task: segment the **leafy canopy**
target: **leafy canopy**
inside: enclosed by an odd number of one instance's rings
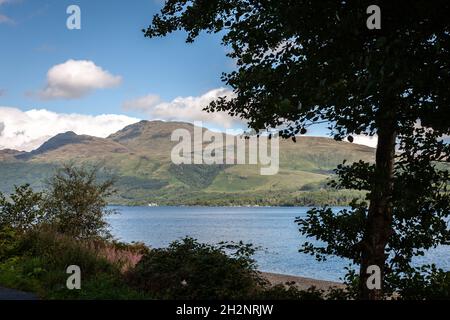
[[[338,140],[352,134],[380,135],[396,137],[396,151],[393,177],[383,175],[382,165],[363,162],[339,166],[333,187],[368,191],[366,201],[355,200],[350,208],[333,215],[330,208],[312,209],[307,218],[298,220],[301,233],[323,241],[323,246],[306,243],[301,251],[316,255],[320,260],[330,254],[347,258],[360,265],[363,241],[368,232],[369,214],[368,201],[376,201],[392,209],[387,235],[385,277],[387,291],[400,290],[405,296],[418,297],[417,283],[435,285],[449,276],[435,268],[413,269],[411,262],[413,257],[424,253],[426,249],[450,243],[450,234],[447,223],[450,212],[450,201],[448,164],[450,153],[450,146],[445,139],[450,133],[450,91],[448,85],[450,78],[450,3],[446,1],[377,1],[382,15],[381,30],[368,30],[366,9],[374,1],[242,0],[167,0],[160,14],[154,16],[151,24],[144,32],[147,37],[159,37],[180,30],[187,31],[187,42],[192,42],[202,31],[221,34],[223,45],[230,49],[228,56],[236,61],[236,70],[222,75],[222,80],[234,90],[234,96],[220,98],[205,108],[209,112],[224,111],[247,120],[251,128],[258,130],[280,127],[282,136],[288,137],[306,133],[306,128],[314,123],[327,122],[332,136]],[[407,280],[411,274],[422,279],[411,284]],[[438,272],[441,276],[428,276],[423,270]],[[444,285],[442,291],[448,293],[448,286]],[[394,150],[384,149],[385,155]],[[384,195],[383,190],[393,191]]]
[[[369,30],[366,26],[366,9],[374,1],[365,1],[247,0],[167,0],[160,14],[155,15],[151,24],[144,32],[147,37],[165,36],[169,33],[179,30],[187,31],[187,42],[191,42],[203,31],[223,34],[222,43],[230,49],[228,56],[236,61],[237,70],[223,75],[223,80],[234,89],[236,96],[212,102],[206,110],[211,111],[225,111],[248,120],[251,127],[257,129],[289,124],[283,134],[293,136],[312,123],[322,120],[331,122],[330,126],[337,138],[353,133],[374,134],[381,123],[389,116],[400,129],[408,130],[418,122],[442,133],[448,133],[450,120],[448,83],[450,79],[449,59],[450,39],[450,28],[448,22],[450,7],[448,1],[419,2],[401,1],[378,1],[382,11],[382,30]]]

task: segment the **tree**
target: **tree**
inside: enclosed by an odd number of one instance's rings
[[[450,133],[450,110],[448,85],[450,78],[450,4],[446,1],[421,2],[397,1],[376,1],[381,9],[381,30],[369,30],[366,25],[366,10],[374,1],[240,0],[168,0],[159,14],[155,15],[150,26],[144,31],[146,37],[159,37],[181,29],[187,31],[187,42],[191,42],[203,31],[222,34],[222,44],[231,49],[228,55],[236,61],[238,69],[222,76],[223,81],[234,89],[235,97],[222,97],[205,108],[206,112],[226,111],[231,115],[247,119],[250,127],[256,130],[285,126],[279,133],[284,137],[293,137],[314,123],[327,122],[332,136],[338,141],[347,137],[351,143],[354,135],[377,135],[378,139],[375,164],[342,165],[338,171],[341,186],[368,189],[367,203],[355,204],[352,210],[326,220],[328,211],[311,211],[317,215],[306,222],[303,232],[328,241],[324,252],[352,258],[359,266],[360,297],[366,299],[379,299],[383,297],[383,288],[371,290],[366,286],[368,266],[375,265],[381,269],[382,283],[388,281],[384,277],[391,272],[387,261],[389,252],[397,252],[396,259],[406,264],[412,254],[419,254],[421,249],[449,241],[448,233],[441,226],[449,212],[447,186],[449,172],[436,166],[436,161],[448,160],[449,148],[441,139]],[[314,252],[322,249],[309,246],[309,251]],[[408,237],[410,232],[420,232],[414,237]]]
[[[56,231],[73,237],[79,239],[88,239],[100,237],[109,237],[108,224],[103,217],[113,212],[107,209],[107,198],[115,192],[113,179],[108,178],[101,181],[99,177],[99,167],[76,166],[72,164],[66,164],[57,170],[55,174],[48,182],[48,187],[45,194],[45,209],[49,218],[51,225],[55,227]]]
[[[34,192],[30,186],[28,184],[20,186],[16,186],[15,191],[8,199],[0,192],[0,229],[5,228],[11,228],[22,233],[30,230],[45,219],[45,213],[42,208],[42,194]]]

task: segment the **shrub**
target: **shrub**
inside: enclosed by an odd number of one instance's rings
[[[446,300],[450,299],[450,271],[446,271],[439,269],[434,265],[426,265],[412,269],[408,272],[391,280],[398,289],[398,295],[397,299],[410,300]]]
[[[125,272],[135,267],[141,259],[143,255],[149,252],[149,248],[142,243],[136,243],[128,244],[117,242],[95,241],[97,242],[91,242],[87,245],[91,250],[95,251],[99,256],[104,258],[111,263],[120,267],[121,271]]]
[[[33,192],[32,188],[27,184],[15,187],[15,192],[10,195],[8,200],[0,191],[0,228],[5,228],[7,227],[13,229],[17,232],[25,232],[33,228],[44,220],[45,216],[42,206],[42,194]]]
[[[106,259],[102,257],[94,250],[90,249],[87,242],[78,241],[66,235],[57,233],[50,227],[44,226],[36,230],[28,233],[21,241],[21,252],[25,255],[33,257],[41,257],[45,262],[47,268],[63,270],[66,279],[65,271],[68,265],[79,265],[83,272],[83,275],[87,276],[95,274],[99,272],[108,271],[112,271],[113,267]]]
[[[127,261],[128,255],[137,254],[137,248],[127,251],[124,244],[117,248],[117,252],[125,252],[120,256],[125,258],[121,260],[111,261],[104,253],[104,248],[114,249],[114,243],[95,241],[82,241],[74,239],[69,236],[56,233],[49,225],[43,225],[18,237],[12,235],[10,243],[14,243],[13,249],[9,250],[0,263],[0,283],[6,286],[23,290],[35,292],[44,298],[71,299],[141,299],[147,297],[127,285],[121,269]],[[77,265],[81,268],[82,284],[82,290],[67,290],[66,285],[67,276],[66,270],[69,265]],[[4,245],[0,243],[0,251]],[[135,248],[132,244],[129,248]]]
[[[129,283],[134,287],[144,292],[149,293],[159,299],[242,299],[252,297],[267,284],[259,275],[255,268],[254,262],[250,257],[254,251],[251,245],[237,244],[224,244],[214,245],[202,244],[191,238],[186,238],[179,241],[175,241],[167,248],[152,250],[145,254],[135,268],[128,273]]]
[[[296,287],[294,283],[287,283],[283,285],[281,284],[273,286],[269,286],[260,292],[255,298],[263,300],[323,300],[325,294],[323,290],[319,290],[314,287],[309,288],[306,290],[301,290]]]
[[[77,167],[71,164],[64,164],[48,182],[48,188],[45,193],[45,209],[51,222],[59,233],[66,234],[78,239],[108,238],[110,235],[107,222],[103,219],[107,215],[114,212],[107,209],[107,198],[116,191],[113,189],[114,179],[107,179],[101,182],[98,176],[100,167],[87,167],[85,166]]]
[[[0,262],[1,262],[16,254],[20,243],[18,239],[18,235],[16,231],[10,227],[9,226],[5,226],[1,227],[0,225]]]
[[[35,193],[28,184],[14,188],[15,192],[7,199],[0,191],[0,228],[8,227],[19,233],[24,233],[29,231],[43,223],[51,223],[58,233],[65,234],[77,239],[85,239],[106,238],[110,237],[107,223],[103,217],[114,212],[107,209],[107,198],[115,192],[113,188],[114,180],[107,178],[100,182],[99,175],[100,167],[96,166],[92,167],[82,166],[78,167],[71,164],[64,164],[47,183],[47,189],[42,193]]]

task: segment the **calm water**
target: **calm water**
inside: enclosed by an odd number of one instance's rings
[[[202,242],[215,243],[222,241],[243,241],[264,248],[255,255],[260,270],[270,272],[289,274],[327,280],[337,280],[345,274],[344,267],[348,266],[350,262],[343,259],[331,258],[324,262],[318,262],[311,256],[299,253],[298,250],[306,238],[300,235],[298,228],[294,221],[297,216],[305,216],[308,208],[302,207],[258,207],[254,208],[208,207],[112,207],[120,213],[108,218],[115,236],[125,242],[140,241],[155,248],[164,247],[174,240],[187,236],[193,237]],[[420,264],[433,262],[445,269],[450,269],[450,251],[448,247],[442,247],[429,251],[425,257],[420,258]]]

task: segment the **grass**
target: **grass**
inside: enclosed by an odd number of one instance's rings
[[[127,245],[110,242],[80,242],[63,235],[59,235],[47,230],[38,230],[24,236],[17,237],[13,240],[16,244],[0,257],[0,285],[8,287],[35,293],[41,298],[46,299],[145,299],[151,297],[129,287],[126,283],[124,273],[135,266],[142,256],[142,245]],[[77,265],[81,267],[82,285],[82,290],[69,290],[65,285],[68,275],[65,271],[69,265]]]
[[[284,191],[295,190],[299,190],[303,185],[315,182],[325,181],[328,177],[325,175],[302,171],[286,170],[280,170],[278,174],[274,176],[265,176],[259,175],[259,167],[255,166],[233,166],[220,173],[209,187],[204,190],[208,192],[212,191],[217,192],[233,192],[233,193],[241,191],[247,193],[251,191],[284,190]]]

